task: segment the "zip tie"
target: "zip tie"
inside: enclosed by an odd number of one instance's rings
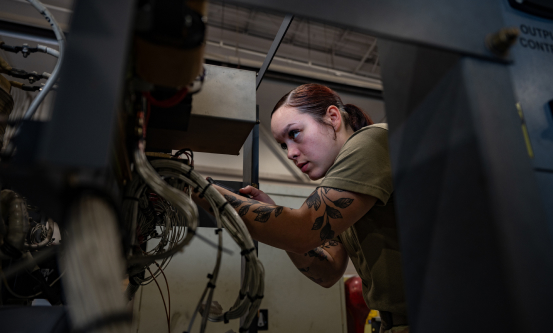
[[[203,198],[207,190],[212,184],[210,183],[208,183],[204,188],[201,193],[200,192],[199,198]]]
[[[247,296],[249,300],[253,303],[254,302],[258,299],[263,299],[264,297],[264,295],[259,296],[257,295],[253,296],[253,297],[248,294]]]
[[[224,201],[226,202],[224,203],[218,208],[220,214],[221,213],[222,213],[226,205],[230,203],[228,201]]]
[[[255,251],[255,247],[252,248],[248,249],[247,249],[240,252],[241,255],[244,256],[245,256],[254,251]]]
[[[228,310],[227,312],[225,312],[223,316],[224,324],[230,323],[229,322],[229,318],[228,320],[227,316],[229,312]]]
[[[186,175],[187,178],[191,178],[191,174],[194,169],[194,167],[192,163],[191,165],[189,165],[190,168],[187,174]]]
[[[213,290],[216,286],[217,285],[210,283],[212,282],[208,282],[207,287],[208,288],[212,288]]]
[[[135,197],[127,196],[126,196],[122,199],[125,200],[129,200],[138,201],[136,202],[140,201],[140,199]]]
[[[194,193],[195,193],[199,192],[200,186],[199,185],[193,189]]]
[[[213,275],[212,274],[208,274],[207,277],[208,279],[212,279],[213,277]]]
[[[240,290],[239,295],[240,300],[243,300],[247,295],[246,293],[242,293]]]
[[[221,228],[217,228],[219,229],[215,229],[215,234],[217,235],[220,233],[218,232],[222,232],[223,229]]]

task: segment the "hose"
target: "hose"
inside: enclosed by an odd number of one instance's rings
[[[53,71],[52,72],[50,77],[41,91],[35,98],[22,118],[25,120],[30,120],[37,110],[40,104],[54,85],[60,74],[60,69],[64,59],[64,54],[66,43],[65,37],[63,32],[55,19],[44,5],[39,0],[26,0],[39,11],[50,24],[58,42],[59,49],[58,56],[58,60]],[[54,55],[54,54],[47,51],[46,53]]]

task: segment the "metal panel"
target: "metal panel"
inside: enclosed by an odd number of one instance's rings
[[[504,7],[505,22],[510,26],[515,26],[520,29],[521,34],[517,44],[511,51],[511,56],[514,64],[510,68],[516,98],[521,106],[528,129],[534,155],[533,164],[535,168],[553,171],[553,115],[547,103],[553,99],[553,80],[551,76],[551,71],[553,64],[553,21],[526,14],[510,7],[506,0]]]
[[[547,318],[553,293],[553,251],[551,237],[523,137],[513,95],[508,66],[461,56],[447,52],[392,42],[380,42],[379,48],[381,54],[386,107],[390,128],[390,145],[409,314],[413,332],[466,332],[466,327],[458,324],[470,317],[471,332],[490,332],[547,331],[550,325],[542,318]]]
[[[134,16],[134,0],[115,1],[99,0],[97,1],[78,1],[75,8],[70,41],[67,47],[65,61],[62,68],[60,84],[56,99],[51,122],[47,124],[39,152],[39,160],[46,164],[73,167],[108,168],[112,145],[115,140],[116,114],[121,98],[132,20]]]
[[[192,115],[201,115],[234,119],[247,122],[255,122],[256,98],[256,72],[211,65],[204,65],[206,69],[206,77],[204,85],[201,91],[193,97]]]
[[[452,0],[352,0],[342,1],[334,0],[330,1],[310,0],[233,0],[229,2],[243,5],[250,8],[255,7],[299,16],[316,20],[389,39],[434,47],[447,50],[451,50],[460,53],[500,60],[486,49],[484,41],[487,34],[495,32],[504,27],[503,19],[501,15],[500,4],[501,0],[466,0],[462,1]]]
[[[169,128],[148,128],[147,137],[148,147],[168,150],[175,149],[189,148],[194,151],[214,153],[238,155],[248,136],[257,121],[256,114],[256,72],[211,65],[204,65],[206,69],[206,76],[204,84],[200,92],[192,96],[192,109],[188,125],[184,122],[181,129],[177,130],[178,124]]]

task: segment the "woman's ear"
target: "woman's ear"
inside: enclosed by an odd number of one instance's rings
[[[335,105],[332,105],[327,108],[326,116],[332,125],[335,131],[337,131],[340,129],[342,122],[342,115],[340,111]]]

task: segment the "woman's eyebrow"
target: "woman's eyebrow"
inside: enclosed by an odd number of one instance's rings
[[[290,127],[295,124],[297,123],[291,123],[287,125],[286,125],[282,132],[281,131],[281,135],[285,137],[286,136],[288,132]]]

